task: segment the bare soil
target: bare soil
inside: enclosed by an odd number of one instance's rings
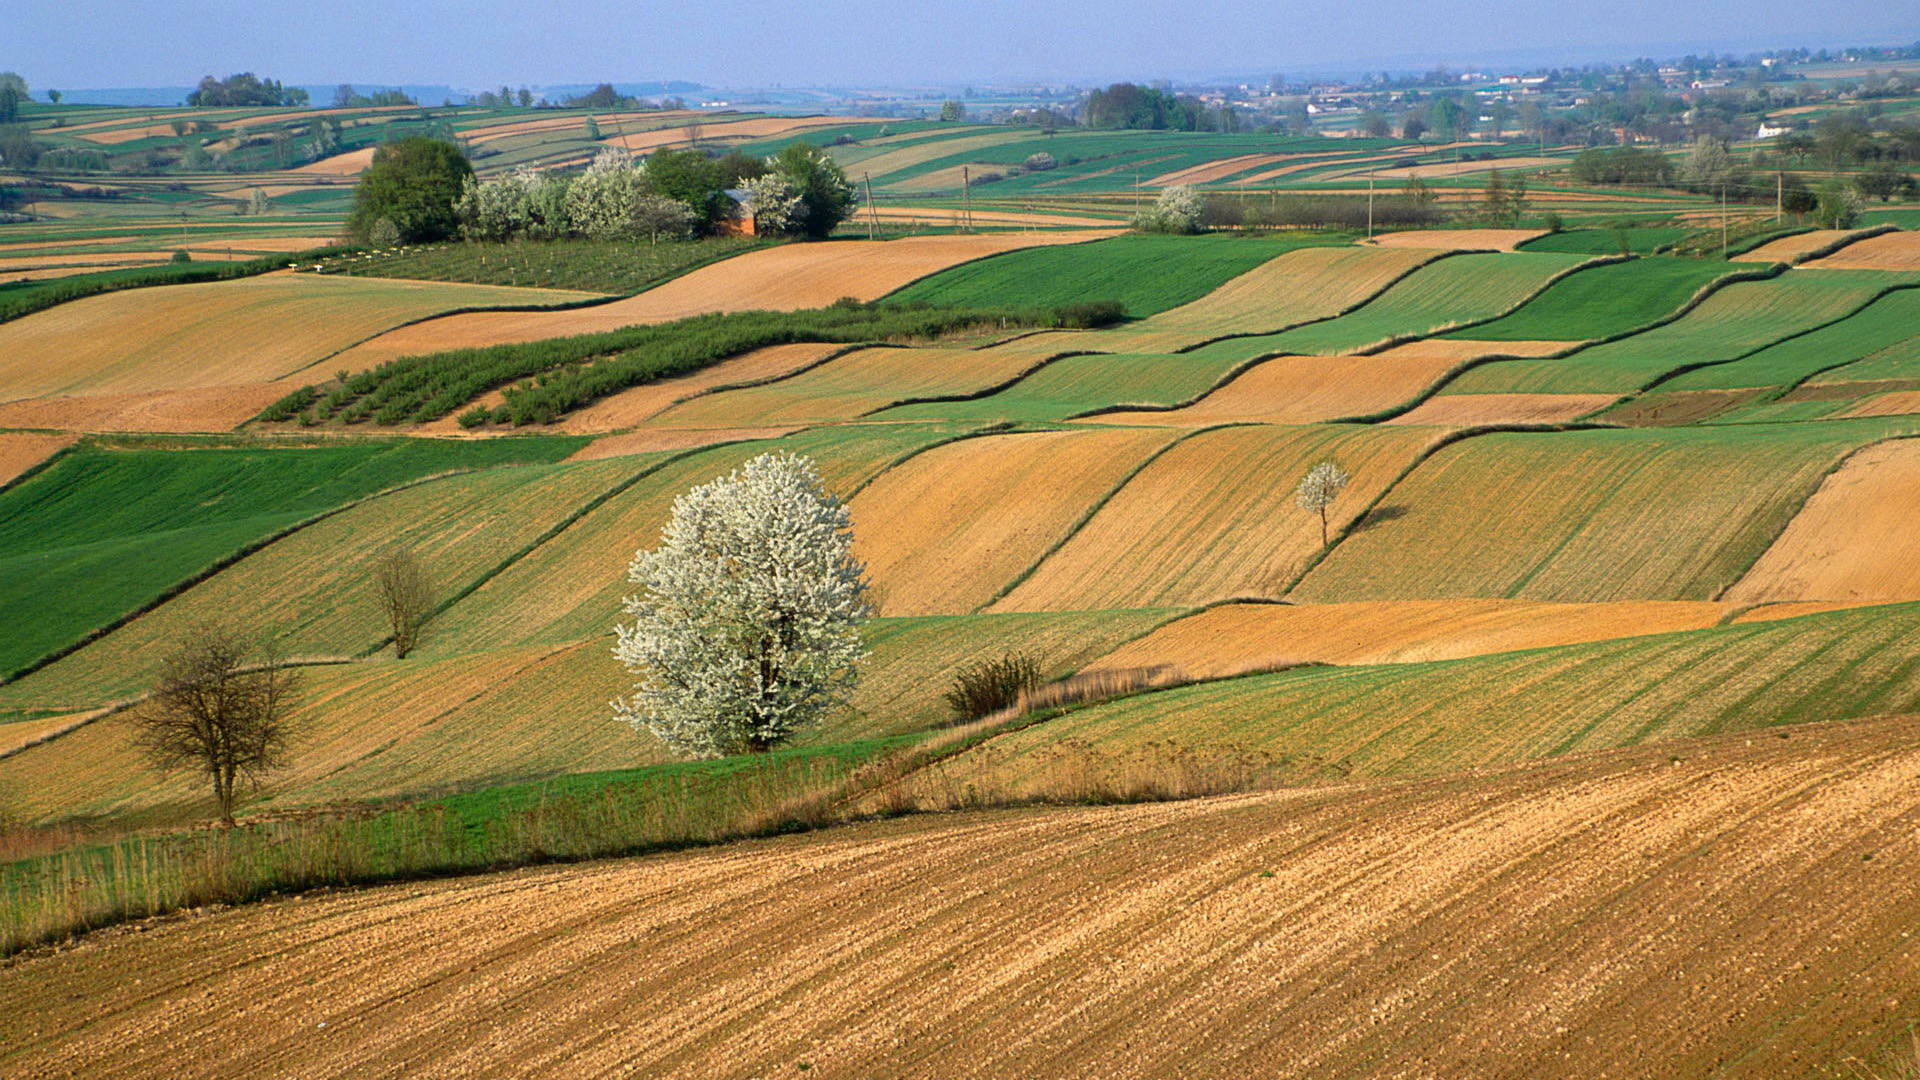
[[[1456,250],[1481,250],[1514,251],[1520,244],[1545,234],[1545,230],[1513,229],[1436,229],[1432,230],[1411,230],[1381,234],[1371,242],[1379,246]]]
[[[1848,245],[1831,255],[1804,264],[1804,268],[1817,269],[1865,269],[1907,271],[1920,270],[1920,231],[1903,230],[1873,236]]]
[[[1413,425],[1468,426],[1495,424],[1546,424],[1570,421],[1604,407],[1617,399],[1616,394],[1478,394],[1434,397],[1388,423]]]
[[[5,484],[75,441],[75,437],[70,435],[29,432],[0,432],[0,484]],[[18,424],[0,418],[0,426],[17,427],[43,427],[52,425]]]
[[[1920,551],[1912,543],[1916,508],[1920,508],[1920,440],[1905,439],[1876,444],[1854,454],[1826,480],[1767,551],[1723,597],[1730,602],[1817,601],[1871,602],[1920,599]]]
[[[1675,742],[1437,780],[1362,783],[1164,804],[923,816],[710,850],[316,895],[150,922],[12,961],[0,971],[0,1070],[17,1077],[566,1076],[733,1077],[1429,1077],[1810,1077],[1875,1057],[1903,1031],[1920,1002],[1920,748],[1920,720],[1905,718]]]

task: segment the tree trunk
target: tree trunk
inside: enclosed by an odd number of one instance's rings
[[[1320,516],[1322,528],[1322,542],[1323,550],[1328,546],[1329,542],[1327,508],[1323,505],[1320,509]]]

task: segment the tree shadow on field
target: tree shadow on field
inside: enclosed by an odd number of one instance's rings
[[[1410,508],[1404,505],[1389,504],[1376,507],[1357,521],[1349,530],[1350,534],[1357,534],[1404,517],[1410,513]]]

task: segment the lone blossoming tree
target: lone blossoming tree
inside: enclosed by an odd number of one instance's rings
[[[858,665],[865,655],[858,628],[870,612],[863,565],[851,557],[851,523],[844,505],[824,489],[811,458],[769,453],[677,499],[658,547],[636,553],[628,578],[645,591],[626,600],[625,611],[635,621],[616,626],[615,656],[637,677],[634,693],[614,703],[617,717],[652,731],[672,750],[687,756],[710,757],[743,752],[762,752],[843,702],[857,684]]]
[[[1317,463],[1296,485],[1296,500],[1301,509],[1317,514],[1320,519],[1323,549],[1328,545],[1329,537],[1328,508],[1350,480],[1349,474],[1338,464],[1330,460]]]

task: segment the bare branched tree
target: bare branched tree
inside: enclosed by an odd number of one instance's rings
[[[1303,510],[1319,514],[1323,549],[1329,544],[1328,508],[1350,480],[1349,474],[1337,463],[1330,460],[1315,465],[1299,482],[1296,488],[1297,503]]]
[[[396,657],[403,660],[418,643],[434,602],[432,583],[419,559],[409,550],[397,548],[388,553],[376,568],[375,583],[379,602],[393,637]]]
[[[270,648],[254,659],[247,639],[230,629],[214,626],[197,626],[165,660],[150,697],[133,714],[137,743],[155,765],[164,770],[187,768],[204,771],[211,780],[222,824],[232,826],[239,782],[257,785],[270,771],[284,766],[290,758],[291,710],[299,679]]]

